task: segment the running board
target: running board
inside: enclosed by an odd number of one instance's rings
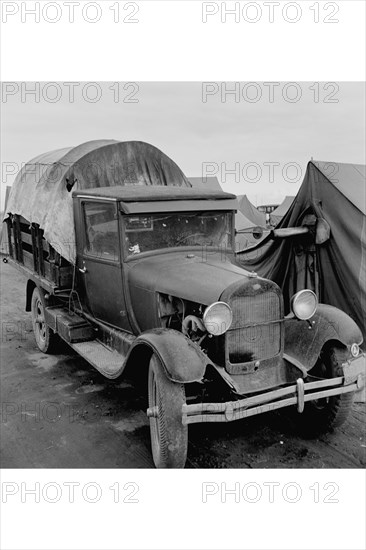
[[[105,377],[111,379],[117,378],[123,372],[125,361],[125,356],[113,350],[111,350],[97,340],[87,342],[73,343],[69,344],[76,352],[95,368]]]

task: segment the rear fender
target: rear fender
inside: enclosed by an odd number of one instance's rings
[[[285,346],[284,350],[285,354],[299,362],[308,370],[314,366],[324,345],[328,341],[338,341],[342,344],[347,347],[354,343],[361,344],[363,340],[361,332],[357,325],[347,314],[335,307],[324,304],[319,304],[315,315],[308,321],[301,321],[295,318],[289,319],[285,319]]]
[[[187,383],[196,382],[202,380],[206,367],[210,362],[208,358],[199,347],[181,333],[177,331],[169,329],[156,329],[146,332],[137,337],[131,348],[127,359],[126,366],[137,357],[144,357],[147,361],[154,352],[161,360],[167,376],[171,381],[179,383]]]
[[[33,292],[36,285],[33,280],[29,279],[28,278],[26,289],[26,306],[25,310],[26,312],[30,312],[31,310],[31,304]]]

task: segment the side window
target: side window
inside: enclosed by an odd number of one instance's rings
[[[116,203],[108,203],[85,202],[83,205],[85,225],[85,235],[86,235],[84,252],[95,257],[104,259],[117,261],[119,258],[119,247],[118,224]]]

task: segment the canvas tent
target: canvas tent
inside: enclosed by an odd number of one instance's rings
[[[247,218],[239,211],[235,215],[235,227],[236,231],[245,230],[249,230],[247,231],[236,235],[235,240],[236,251],[240,251],[253,245],[258,243],[258,239],[256,239],[253,235],[252,229],[255,227],[252,221]]]
[[[242,250],[256,244],[258,241],[253,235],[251,228],[255,227],[257,224],[243,214],[240,210],[240,204],[239,209],[235,215],[235,227],[236,231],[244,230],[248,230],[248,232],[236,234],[235,243],[236,250]],[[219,182],[216,177],[189,177],[189,181],[194,188],[208,187],[214,190],[222,190]],[[245,195],[245,200],[250,204],[248,200]],[[256,214],[260,214],[258,210]],[[251,206],[255,209],[255,208],[252,204]]]
[[[291,206],[295,198],[294,196],[286,196],[284,200],[276,209],[271,212],[269,216],[270,224],[273,226],[277,226],[278,224],[287,212]]]
[[[76,147],[61,149],[43,154],[28,162],[18,174],[13,184],[5,214],[5,220],[10,213],[23,216],[26,220],[38,224],[44,231],[44,236],[62,256],[74,264],[76,255],[72,202],[72,191],[97,187],[121,185],[168,185],[192,187],[178,166],[168,157],[157,148],[144,142],[120,142],[113,140],[97,140],[84,143]]]
[[[255,206],[251,203],[246,195],[238,195],[239,209],[244,216],[252,222],[254,226],[259,226],[266,227],[266,218],[264,212],[259,212]]]
[[[317,292],[320,302],[336,306],[350,315],[361,329],[366,340],[366,204],[365,165],[331,163],[312,161],[308,163],[304,180],[294,202],[279,224],[279,228],[301,226],[305,215],[314,213],[317,218],[323,218],[330,224],[330,238],[324,244],[316,245],[308,236],[272,240],[269,235],[259,244],[239,256],[244,267],[257,271],[261,276],[269,278],[281,286],[283,290],[286,312],[289,311],[290,298],[296,292],[304,288],[312,288]]]

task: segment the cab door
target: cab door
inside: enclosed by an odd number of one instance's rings
[[[81,220],[83,228],[83,236],[82,249],[80,253],[79,269],[80,275],[84,280],[84,284],[87,304],[94,317],[99,320],[115,327],[130,330],[126,310],[123,290],[122,277],[118,203],[114,201],[92,199],[88,200],[81,199]]]

